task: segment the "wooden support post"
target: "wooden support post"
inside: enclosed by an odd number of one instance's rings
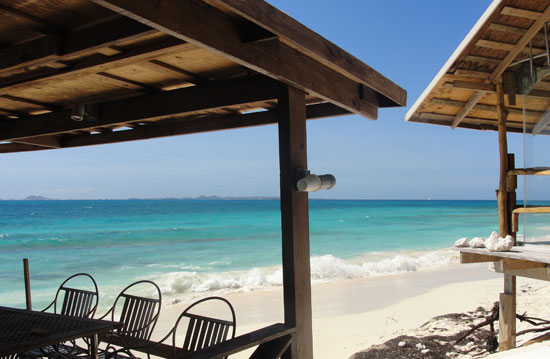
[[[508,217],[507,184],[508,159],[507,146],[507,141],[506,122],[508,114],[504,104],[504,97],[503,86],[501,82],[496,84],[497,96],[498,129],[499,148],[500,160],[500,177],[498,195],[498,202],[499,222],[500,236],[504,237],[509,234],[508,229],[509,228],[508,224],[509,220]]]
[[[496,85],[498,124],[499,153],[500,159],[500,175],[498,195],[499,228],[501,238],[511,233],[510,226],[511,222],[508,197],[507,174],[509,167],[506,124],[508,112],[505,108],[504,99],[504,94],[502,81],[499,81]],[[499,341],[499,350],[504,351],[515,347],[516,337],[516,277],[504,274],[504,293],[500,294]]]
[[[514,245],[518,244],[517,243],[517,239],[516,232],[517,230],[514,225],[513,215],[513,211],[517,205],[517,198],[516,194],[517,184],[517,175],[508,175],[506,180],[507,204],[508,233],[514,238]],[[515,158],[514,154],[508,154],[508,170],[515,170]]]
[[[32,310],[31,292],[30,281],[30,276],[28,259],[24,257],[23,261],[24,277],[25,292],[26,300],[26,309],[28,310]]]
[[[516,344],[516,276],[508,275],[504,275],[504,293],[500,293],[499,324],[499,351],[503,351],[515,348]]]
[[[308,201],[308,192],[298,192],[296,186],[296,169],[307,169],[306,116],[305,93],[297,89],[282,85],[278,100],[279,120],[280,191],[281,195],[282,243],[282,254],[285,325],[296,326],[296,335],[290,349],[285,354],[285,358],[313,359],[313,353],[311,293],[310,264]]]

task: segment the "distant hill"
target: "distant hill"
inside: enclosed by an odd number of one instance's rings
[[[51,200],[51,199],[40,196],[31,195],[27,197],[22,200],[31,201],[38,201]]]

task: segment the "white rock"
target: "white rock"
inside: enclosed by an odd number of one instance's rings
[[[489,251],[495,252],[500,251],[508,251],[513,247],[514,241],[513,237],[509,235],[504,238],[500,238],[500,237],[495,238],[492,234],[491,237],[485,241],[485,245]],[[497,232],[492,232],[495,233]]]
[[[405,347],[406,346],[406,342],[404,341],[402,341],[398,343],[398,346],[401,347]]]
[[[498,241],[498,236],[497,232],[493,231],[487,240],[485,240],[484,244],[486,248],[490,251],[496,251],[496,249]]]
[[[469,246],[472,248],[485,248],[485,245],[483,239],[479,237],[475,237],[469,242]]]
[[[454,245],[456,247],[468,247],[468,238],[464,237],[457,240]]]
[[[421,343],[417,343],[416,346],[417,349],[421,350],[425,349],[425,346]]]
[[[423,354],[426,354],[430,352],[430,349],[424,349],[420,352]]]
[[[510,235],[508,235],[503,239],[504,243],[506,249],[504,250],[508,251],[513,247],[514,243],[514,238]]]

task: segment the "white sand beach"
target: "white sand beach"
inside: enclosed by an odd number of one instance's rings
[[[490,309],[502,290],[502,276],[488,271],[486,263],[473,265],[455,265],[433,270],[363,278],[313,285],[313,321],[315,358],[347,358],[355,353],[399,335],[410,333],[433,317],[445,314],[473,311],[480,306]],[[237,334],[242,334],[276,322],[283,322],[282,299],[282,289],[256,291],[245,293],[232,293],[224,296],[234,304],[237,315]],[[550,309],[546,301],[550,296],[550,286],[544,282],[518,278],[518,313],[528,312],[532,316],[550,318]],[[156,334],[167,332],[178,314],[185,308],[188,303],[180,303],[167,308],[162,315]],[[246,352],[231,357],[238,358],[247,358]],[[518,330],[523,327],[518,322]]]

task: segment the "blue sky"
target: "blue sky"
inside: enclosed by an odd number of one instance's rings
[[[32,194],[61,199],[87,199],[145,197],[149,198],[209,195],[230,196],[277,196],[279,192],[277,126],[262,127],[84,148],[1,155],[0,164],[3,171],[0,199],[18,199]],[[338,180],[334,190],[315,193],[310,198],[384,199],[494,199],[494,191],[498,184],[498,150],[496,133],[459,129],[403,122],[407,108],[381,109],[377,122],[354,116],[308,121],[308,141],[309,167],[313,173],[333,173]],[[438,0],[406,1],[343,0],[270,0],[271,3],[376,69],[408,91],[408,107],[411,106],[491,2],[487,0],[466,0],[456,3]],[[522,135],[509,135],[510,152],[522,153]]]

